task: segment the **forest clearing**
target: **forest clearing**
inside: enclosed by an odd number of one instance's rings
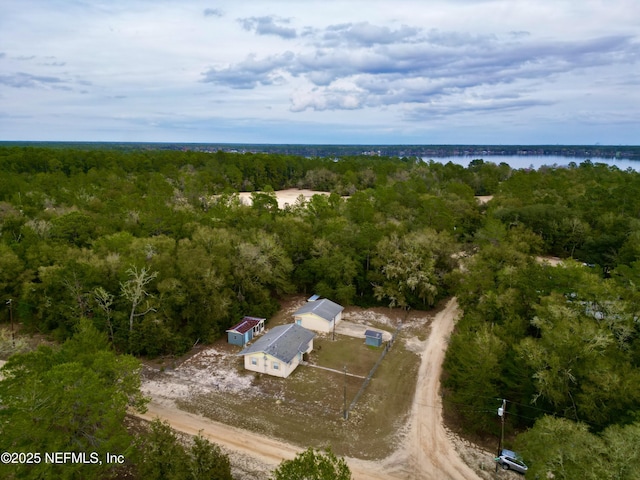
[[[433,317],[423,312],[414,312],[403,325],[404,334],[399,339],[420,355],[420,365],[416,380],[416,393],[409,405],[409,412],[393,411],[388,414],[406,419],[393,425],[399,430],[384,439],[390,454],[374,460],[348,457],[355,452],[351,448],[358,444],[367,443],[366,438],[376,433],[367,431],[365,415],[377,416],[380,410],[375,407],[371,413],[359,412],[354,425],[348,420],[337,426],[344,443],[334,438],[328,442],[336,452],[345,454],[355,479],[439,479],[468,480],[474,478],[497,478],[486,473],[493,469],[493,454],[464,441],[446,429],[443,422],[439,379],[448,336],[451,332],[458,314],[457,304],[454,298]],[[288,443],[279,435],[265,435],[275,427],[262,424],[261,433],[248,431],[193,413],[191,402],[202,403],[204,397],[213,392],[226,394],[216,396],[216,402],[229,402],[242,411],[246,411],[235,395],[241,390],[253,401],[262,403],[260,409],[269,409],[274,402],[286,408],[288,399],[277,396],[266,398],[251,392],[251,382],[243,382],[237,371],[238,360],[224,363],[222,354],[214,348],[207,348],[169,372],[158,373],[143,383],[142,390],[152,398],[148,412],[141,417],[150,419],[157,417],[168,421],[177,430],[193,434],[200,430],[212,441],[225,447],[234,459],[234,452],[241,454],[235,462],[242,478],[260,478],[260,468],[265,474],[282,460],[293,458],[305,445]],[[310,419],[303,415],[297,428],[307,430],[316,428],[318,422],[330,421],[313,410]],[[378,308],[376,318],[392,325],[397,321],[381,315]],[[299,438],[287,423],[286,439]],[[283,420],[278,416],[264,415],[268,421],[277,422]],[[421,340],[411,334],[421,331],[425,339]],[[282,415],[289,416],[296,413],[287,409]],[[262,416],[259,411],[250,410],[252,415]],[[313,405],[306,404],[303,409],[313,409]],[[210,385],[209,391],[203,388],[202,383]],[[359,312],[352,312],[349,317],[357,317]],[[340,412],[332,411],[332,417],[339,416]],[[368,457],[371,452],[358,452]],[[319,445],[323,444],[322,437],[318,437]],[[509,478],[506,472],[499,478]],[[225,384],[217,379],[228,379]],[[275,379],[281,383],[289,380]]]

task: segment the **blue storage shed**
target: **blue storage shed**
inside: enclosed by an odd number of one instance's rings
[[[244,317],[241,322],[227,330],[228,336],[228,343],[240,346],[244,346],[256,336],[264,332],[264,325],[265,319],[263,318],[249,317]]]
[[[382,332],[369,329],[365,331],[365,341],[366,345],[368,345],[376,347],[380,347],[382,343],[383,337]]]

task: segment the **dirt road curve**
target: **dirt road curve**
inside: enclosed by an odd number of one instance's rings
[[[480,478],[461,459],[456,452],[442,423],[442,404],[440,396],[440,374],[448,337],[453,329],[458,310],[455,298],[449,301],[445,309],[438,313],[432,323],[430,336],[425,342],[411,417],[409,433],[395,453],[386,459],[378,462],[347,459],[355,480],[379,479],[426,480],[471,480]],[[300,451],[300,447],[250,432],[238,429],[164,405],[160,399],[152,399],[148,407],[148,412],[140,417],[147,419],[160,418],[169,422],[175,430],[194,435],[200,432],[211,440],[231,450],[254,457],[267,464],[275,466],[285,459],[291,459]]]
[[[282,460],[294,458],[302,449],[296,446],[254,433],[239,429],[170,407],[165,406],[153,401],[149,404],[148,412],[140,417],[151,420],[157,417],[168,421],[175,430],[194,435],[200,432],[211,441],[225,447],[230,450],[254,457],[263,462],[274,467],[278,465]],[[389,477],[371,471],[367,468],[363,468],[350,464],[355,479],[378,479],[382,480]]]

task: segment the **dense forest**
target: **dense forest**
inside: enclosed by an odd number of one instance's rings
[[[482,221],[473,193],[488,193],[510,173],[509,167],[479,164],[473,169],[397,159],[347,158],[340,161],[260,154],[141,151],[136,152],[56,150],[29,148],[11,148],[0,151],[3,180],[0,190],[2,273],[0,286],[4,299],[12,298],[16,317],[30,330],[53,334],[60,340],[69,337],[78,318],[87,317],[107,333],[118,350],[147,356],[184,352],[197,341],[211,342],[244,315],[269,316],[278,309],[277,297],[287,292],[314,292],[347,305],[380,303],[426,308],[452,293],[449,276],[456,263],[451,254],[459,249],[457,243],[471,237]],[[332,192],[330,196],[318,195],[280,210],[273,190],[300,187]],[[251,206],[241,203],[236,191],[254,191]]]
[[[71,338],[85,319],[121,353],[150,356],[185,353],[196,342],[212,342],[244,315],[269,317],[278,309],[278,299],[290,292],[318,293],[346,305],[388,305],[399,308],[429,309],[445,298],[456,295],[464,312],[450,341],[445,364],[445,403],[447,414],[470,432],[498,434],[500,423],[495,411],[506,398],[508,435],[530,463],[532,475],[553,472],[557,478],[637,478],[629,467],[638,456],[633,447],[640,436],[640,294],[640,174],[586,161],[563,168],[519,170],[474,159],[468,167],[407,158],[356,156],[325,158],[278,154],[178,151],[13,147],[0,148],[0,297],[11,305],[0,314],[0,321],[9,322],[11,314],[26,331],[46,333],[61,341]],[[279,208],[273,191],[295,187],[331,192]],[[547,254],[566,259],[557,267],[536,259]],[[240,202],[238,191],[253,191],[251,206]],[[477,195],[494,195],[487,205],[476,201]]]
[[[450,343],[445,363],[447,410],[471,431],[500,435],[500,420],[496,413],[502,399],[507,400],[507,430],[518,434],[514,444],[531,460],[530,476],[544,478],[550,471],[558,478],[638,478],[636,445],[640,436],[640,298],[638,291],[640,276],[640,184],[638,174],[587,162],[573,168],[514,172],[507,181],[502,182],[488,208],[483,225],[474,233],[475,254],[468,258],[456,292],[464,314]],[[557,267],[535,258],[541,254],[558,256],[566,260]]]

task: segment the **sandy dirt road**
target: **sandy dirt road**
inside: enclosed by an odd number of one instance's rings
[[[394,454],[386,459],[376,462],[347,458],[355,480],[377,479],[428,480],[471,480],[481,478],[465,464],[457,453],[443,425],[440,391],[440,375],[448,338],[453,329],[458,312],[458,306],[455,298],[449,301],[444,309],[437,314],[432,323],[430,336],[423,344],[422,358],[416,391],[409,423],[409,432]],[[283,460],[293,458],[303,448],[271,438],[225,425],[200,416],[184,412],[153,397],[146,414],[140,416],[146,419],[158,418],[168,421],[171,426],[178,431],[194,435],[200,432],[212,441],[230,450],[254,457],[268,465],[275,466]]]
[[[402,448],[399,449],[384,462],[394,478],[436,480],[468,480],[480,478],[470,467],[466,465],[457,453],[444,427],[442,412],[442,404],[440,392],[440,377],[448,339],[454,327],[459,312],[457,302],[453,297],[444,309],[438,313],[432,323],[430,336],[425,343],[412,410],[409,433]]]
[[[148,406],[147,413],[137,416],[150,420],[157,418],[168,421],[175,430],[192,435],[200,433],[211,441],[233,451],[252,457],[274,468],[283,460],[293,459],[303,448],[293,445],[251,432],[235,428],[203,417],[179,410],[174,407],[161,404],[152,400]],[[368,479],[381,480],[390,478],[386,475],[381,475],[363,461],[361,465],[357,460],[349,463],[355,480],[364,480]]]

